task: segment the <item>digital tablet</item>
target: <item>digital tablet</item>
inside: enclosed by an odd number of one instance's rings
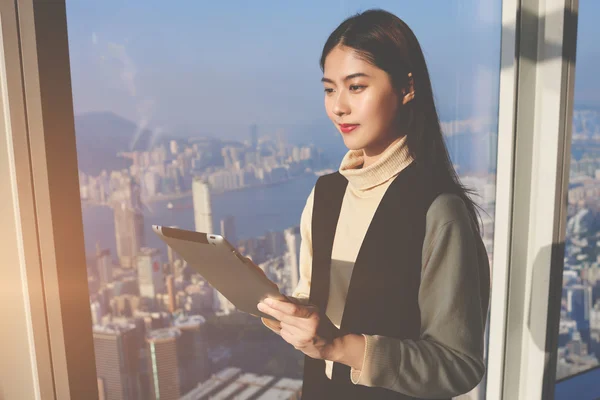
[[[253,315],[275,320],[275,318],[258,310],[256,304],[268,297],[295,302],[293,298],[281,294],[276,284],[268,279],[254,264],[243,256],[223,237],[219,235],[153,225],[154,232],[170,247],[196,271],[240,310]]]

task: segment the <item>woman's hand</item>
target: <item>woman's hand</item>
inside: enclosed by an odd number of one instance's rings
[[[275,321],[267,318],[261,317],[261,319],[264,325],[268,327],[269,329],[278,334],[280,334],[281,329],[281,325],[279,321]]]
[[[280,322],[263,319],[266,325],[281,336],[287,342],[311,358],[320,359],[335,360],[334,339],[339,336],[340,332],[326,316],[314,305],[304,305],[267,298],[258,304],[257,309],[275,318]]]

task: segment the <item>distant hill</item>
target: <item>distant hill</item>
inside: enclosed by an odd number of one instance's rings
[[[87,174],[97,175],[104,169],[109,171],[127,168],[131,165],[131,161],[118,156],[119,152],[135,150],[144,150],[148,148],[151,137],[151,130],[142,131],[132,148],[132,142],[137,130],[136,124],[115,114],[108,112],[99,112],[97,113],[88,113],[75,116],[75,124],[78,158],[79,169]]]

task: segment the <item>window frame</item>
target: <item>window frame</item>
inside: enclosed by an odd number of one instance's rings
[[[2,239],[3,283],[7,284],[0,290],[2,303],[11,307],[0,307],[0,315],[4,321],[11,321],[10,329],[0,330],[0,349],[4,357],[13,361],[0,365],[0,380],[1,396],[8,398],[49,398],[55,396],[52,364],[45,306],[43,277],[41,271],[33,192],[28,137],[21,133],[26,131],[27,122],[21,65],[19,29],[15,2],[0,2],[0,181],[4,184],[0,204],[0,235]]]
[[[487,399],[553,399],[556,373],[556,358],[562,277],[573,104],[578,0],[573,0],[504,0],[503,34],[502,74],[507,73],[505,82],[501,79],[500,123],[504,128],[499,128],[498,191],[507,190],[498,199],[504,203],[496,216],[496,226],[502,236],[493,244],[502,246],[499,265],[494,262],[492,297],[490,352],[488,366],[493,372],[487,386]],[[514,52],[503,52],[512,49],[504,41],[507,28],[515,31]],[[510,162],[505,158],[509,153],[512,158]]]
[[[12,183],[13,209],[16,228],[11,233],[16,241],[21,275],[15,283],[26,300],[22,303],[27,324],[11,332],[11,339],[4,344],[8,350],[22,338],[28,338],[27,358],[22,351],[16,358],[30,360],[29,364],[11,365],[10,375],[16,378],[2,382],[3,394],[15,398],[89,399],[98,397],[95,362],[80,200],[68,48],[65,1],[49,0],[19,0],[1,2],[2,44],[7,77],[2,88],[4,103],[3,112],[6,140],[13,146],[8,149],[8,158],[13,160],[9,178]],[[23,376],[32,376],[32,385],[23,383]]]

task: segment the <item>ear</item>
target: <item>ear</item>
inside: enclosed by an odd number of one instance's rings
[[[403,106],[409,102],[414,99],[415,94],[414,87],[414,80],[412,76],[412,73],[408,73],[408,83],[407,88],[402,90],[403,99],[402,102]]]

